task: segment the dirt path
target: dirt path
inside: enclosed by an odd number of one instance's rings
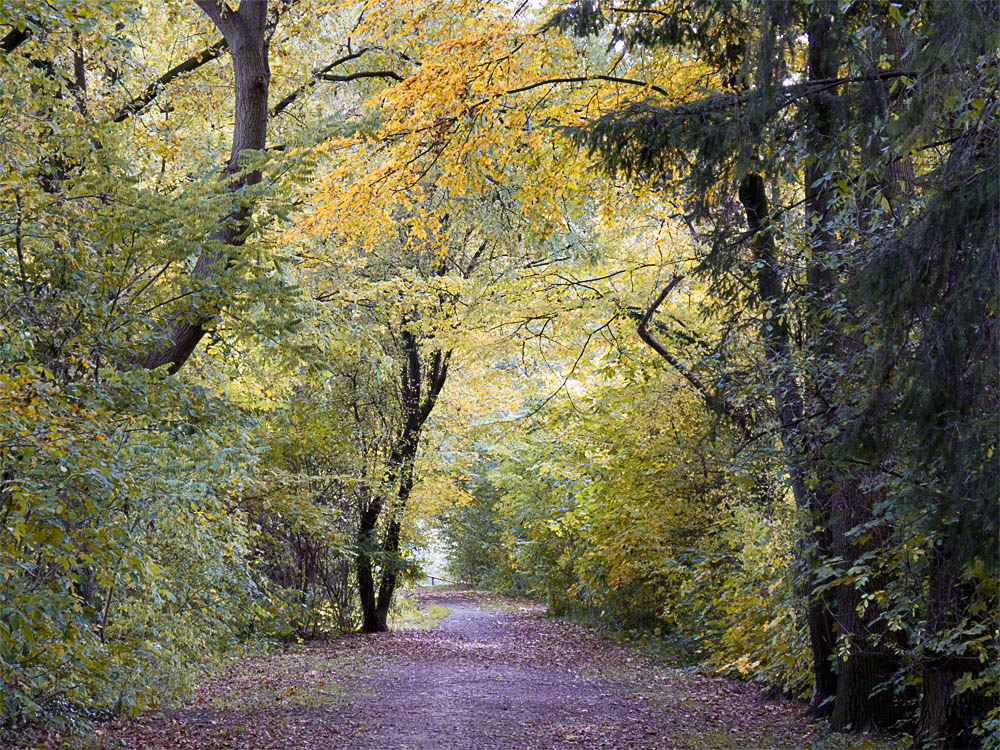
[[[796,704],[761,700],[750,687],[694,675],[652,662],[590,630],[546,618],[537,608],[514,606],[496,598],[453,593],[432,600],[452,611],[436,628],[374,636],[351,635],[247,663],[198,687],[192,701],[181,710],[151,714],[139,721],[113,725],[103,730],[100,745],[105,748],[306,748],[402,750],[578,748],[739,748],[803,748],[819,738]]]

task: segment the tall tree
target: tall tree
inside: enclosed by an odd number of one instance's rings
[[[965,86],[966,120],[976,112],[977,143],[992,148],[990,80],[996,68],[982,57],[988,34],[954,29],[940,2],[915,7],[884,4],[845,7],[824,3],[722,3],[706,2],[640,3],[627,9],[579,2],[558,13],[552,24],[586,33],[607,32],[628,47],[700,56],[715,72],[716,91],[707,96],[678,103],[653,99],[628,102],[571,133],[610,169],[668,186],[676,170],[685,170],[693,220],[711,222],[713,248],[704,265],[723,301],[745,297],[733,280],[744,267],[726,193],[736,181],[752,241],[759,296],[750,302],[766,305],[761,340],[769,359],[781,443],[788,457],[793,492],[807,498],[806,576],[824,573],[809,601],[815,672],[814,702],[831,712],[834,726],[857,730],[897,720],[901,708],[888,685],[901,664],[895,654],[902,647],[889,632],[881,599],[890,580],[876,569],[894,535],[892,501],[887,492],[898,456],[888,447],[877,462],[855,452],[880,439],[857,395],[862,387],[859,364],[873,353],[864,343],[884,334],[855,322],[880,305],[872,299],[862,304],[848,292],[875,248],[890,248],[910,231],[911,211],[947,185],[927,160],[922,193],[891,206],[885,180],[866,178],[877,171],[900,174],[899,163],[913,165],[911,153],[948,145],[957,159],[960,140],[937,131],[924,97],[933,79]],[[872,167],[872,150],[859,163],[852,140],[883,133],[877,167]],[[872,202],[885,207],[890,218],[864,239],[853,227],[873,221]],[[788,189],[793,199],[789,206],[770,208],[764,188],[769,185],[776,194]],[[962,60],[957,68],[943,64],[939,55],[943,46]],[[977,25],[995,11],[973,3]],[[769,236],[783,233],[781,253],[770,251]],[[911,30],[919,36],[901,52],[899,39]],[[879,92],[879,106],[860,106],[872,91]],[[849,201],[852,186],[872,198]],[[788,320],[799,323],[793,337],[783,334]],[[893,49],[883,50],[888,28],[893,31]],[[781,347],[781,341],[797,341],[797,351]],[[973,242],[986,245],[984,233]]]
[[[253,202],[245,189],[257,185],[261,179],[261,171],[247,164],[248,153],[265,149],[269,116],[268,101],[271,80],[268,45],[277,20],[269,12],[267,0],[242,1],[234,11],[224,0],[195,0],[197,4],[220,31],[232,57],[234,117],[230,155],[221,178],[226,181],[227,190],[235,195],[235,205],[219,222],[220,227],[207,238],[210,244],[219,243],[225,253],[244,244],[249,228],[248,221],[253,209]],[[143,366],[152,369],[167,364],[169,373],[175,373],[182,367],[206,333],[206,326],[216,318],[212,312],[202,311],[191,321],[178,322],[173,328],[167,345],[159,351],[151,352],[142,358]],[[211,276],[214,266],[233,262],[206,252],[198,258],[192,273],[195,278]],[[198,56],[199,63],[211,59],[207,53]]]

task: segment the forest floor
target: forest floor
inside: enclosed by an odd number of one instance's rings
[[[151,712],[137,719],[103,725],[94,743],[96,747],[160,750],[168,748],[245,748],[251,750],[303,748],[404,750],[579,748],[655,748],[686,749],[843,748],[849,745],[806,721],[802,706],[789,701],[762,699],[753,687],[666,666],[593,630],[546,617],[541,607],[474,592],[422,593],[420,603],[427,616],[423,629],[403,629],[377,636],[352,634],[241,663],[198,686],[188,704],[177,710]],[[859,747],[884,747],[869,740]]]

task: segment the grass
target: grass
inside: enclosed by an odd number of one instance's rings
[[[497,599],[495,600],[484,600],[477,605],[482,609],[491,612],[504,612],[523,613],[541,611],[542,605],[534,600],[524,599]]]
[[[390,619],[390,628],[394,630],[412,630],[417,629],[422,630],[433,629],[446,617],[452,612],[449,608],[434,604],[426,605],[422,607],[412,600],[403,601]]]

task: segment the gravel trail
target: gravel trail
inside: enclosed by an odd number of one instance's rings
[[[134,721],[120,721],[102,728],[99,747],[156,750],[167,748],[347,750],[542,750],[550,748],[697,750],[742,750],[809,747],[821,733],[805,722],[802,706],[788,701],[763,701],[750,686],[690,673],[648,659],[592,630],[545,617],[541,608],[474,592],[423,595],[422,604],[445,606],[451,611],[434,629],[401,631],[373,636],[353,634],[245,662],[197,686],[191,701],[179,710],[151,712]]]

